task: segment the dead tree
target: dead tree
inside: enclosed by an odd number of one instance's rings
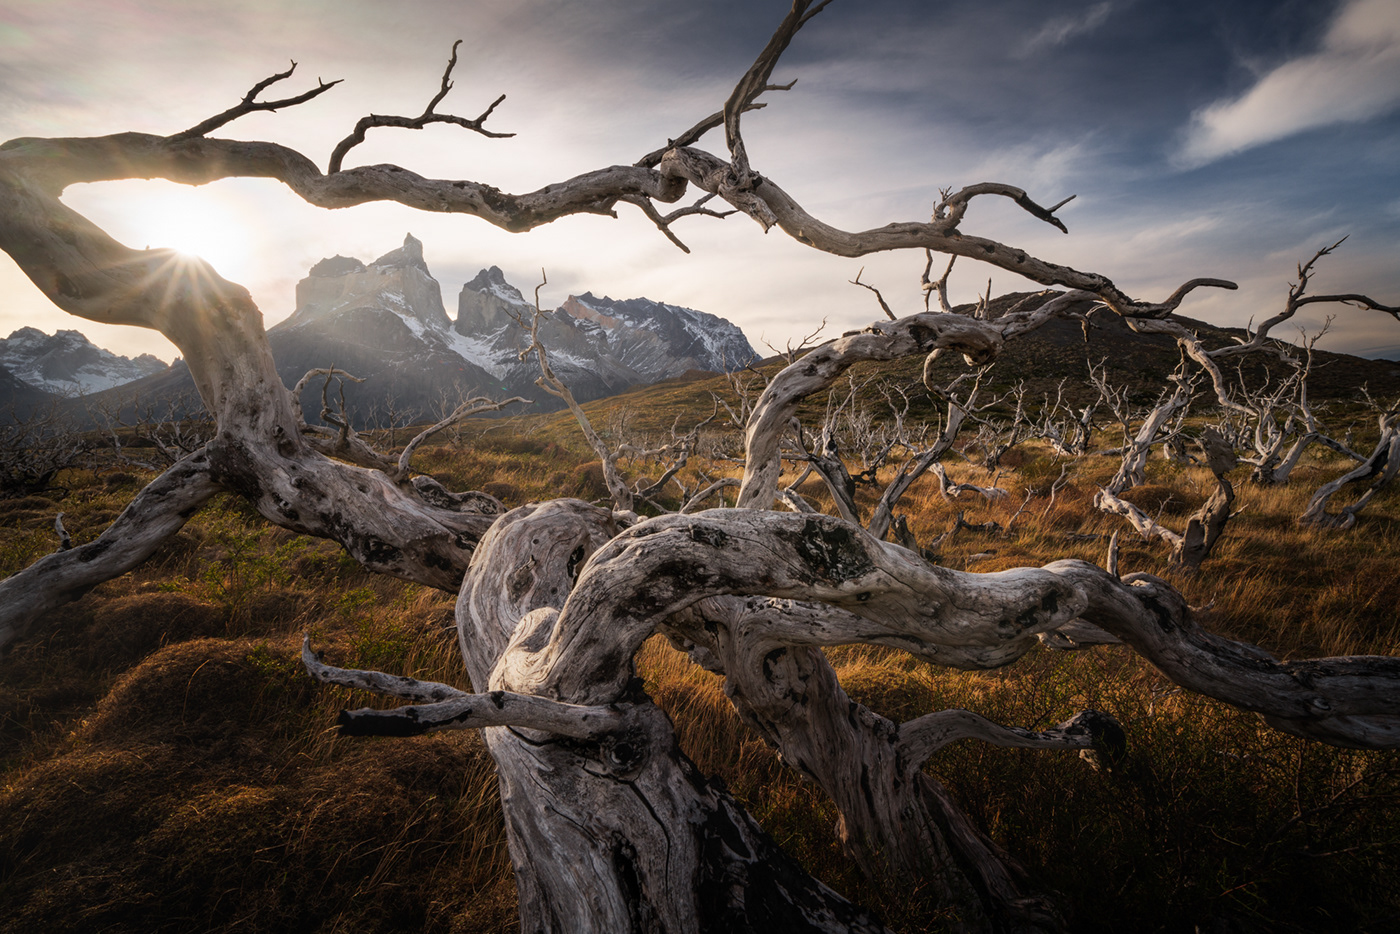
[[[88,402],[85,406],[90,419],[104,427],[116,458],[122,463],[152,471],[162,470],[202,447],[213,435],[214,423],[197,400],[185,392],[162,400],[152,400],[133,397],[105,402]],[[155,462],[132,456],[132,440],[156,451],[159,456]],[[128,436],[128,443],[123,444],[122,435]]]
[[[1320,442],[1337,449],[1344,447],[1320,431],[1307,401],[1306,380],[1311,368],[1312,348],[1320,334],[1304,341],[1305,359],[1299,362],[1290,346],[1269,336],[1273,328],[1292,319],[1301,308],[1314,304],[1344,304],[1384,313],[1400,320],[1400,306],[1389,306],[1360,293],[1307,294],[1318,261],[1340,247],[1344,239],[1321,248],[1306,262],[1298,265],[1295,281],[1290,285],[1282,311],[1231,344],[1208,350],[1200,338],[1180,323],[1169,319],[1150,320],[1129,319],[1129,326],[1138,332],[1166,334],[1176,339],[1184,354],[1197,364],[1209,379],[1217,402],[1224,411],[1242,415],[1254,427],[1257,464],[1265,471],[1260,478],[1268,482],[1281,482],[1287,478],[1287,470],[1278,480],[1280,443],[1275,415],[1278,400],[1265,397],[1263,405],[1250,405],[1246,391],[1246,401],[1240,401],[1233,392],[1221,368],[1221,363],[1258,353],[1276,356],[1295,371],[1290,383],[1298,387],[1297,412],[1306,430],[1296,448],[1282,459],[1290,468],[1307,444]]]
[[[985,418],[984,413],[1005,403],[1003,398],[981,399],[986,367],[937,378],[931,364],[924,371],[924,390],[946,406],[934,426],[925,424],[916,430],[910,417],[911,397],[901,386],[880,387],[886,401],[885,417],[877,419],[871,409],[858,399],[860,393],[870,388],[869,381],[858,382],[848,376],[848,388],[844,394],[829,393],[827,409],[815,445],[808,445],[802,425],[793,426],[799,449],[794,459],[806,465],[805,471],[780,492],[780,498],[800,511],[813,511],[795,490],[811,472],[823,479],[839,517],[862,526],[882,540],[893,533],[896,541],[916,551],[920,550],[905,518],[896,512],[900,502],[917,481],[929,474],[936,480],[939,494],[949,503],[964,493],[974,493],[994,501],[1006,496],[1004,489],[951,480],[941,462],[953,449],[970,419],[979,425],[979,440],[987,434],[1000,446],[998,457],[1019,441],[1024,421],[1021,393],[1014,393],[1018,404],[1009,431]],[[855,494],[862,485],[879,491],[879,497],[867,518]],[[845,463],[847,449],[860,460],[861,470],[853,475]],[[878,473],[893,462],[893,476],[882,484]],[[954,313],[971,314],[975,306],[962,306]],[[881,296],[881,309],[888,309]]]
[[[1396,402],[1378,417],[1379,438],[1373,451],[1360,465],[1343,475],[1321,486],[1314,494],[1299,520],[1300,524],[1339,529],[1350,529],[1355,523],[1357,514],[1369,503],[1373,496],[1392,480],[1400,470],[1400,402]],[[1358,499],[1337,513],[1329,513],[1327,509],[1332,497],[1344,488],[1353,484],[1364,486],[1364,491]]]
[[[1065,397],[1066,379],[1057,384],[1055,400],[1051,401],[1047,396],[1042,407],[1041,417],[1033,429],[1034,435],[1050,444],[1055,453],[1062,457],[1076,458],[1088,455],[1096,426],[1095,416],[1105,400],[1105,392],[1109,386],[1105,372],[1105,362],[1101,361],[1099,365],[1088,364],[1091,384],[1100,389],[1099,397],[1085,406],[1075,407]]]
[[[1260,485],[1279,485],[1287,483],[1306,450],[1316,442],[1360,458],[1348,448],[1325,433],[1317,418],[1309,398],[1308,382],[1313,366],[1315,344],[1328,329],[1325,325],[1317,334],[1305,337],[1300,360],[1281,347],[1279,357],[1290,370],[1282,380],[1256,388],[1246,386],[1241,374],[1238,398],[1240,408],[1223,409],[1224,419],[1238,418],[1242,424],[1232,437],[1246,450],[1253,451],[1242,459],[1253,466],[1251,480]]]
[[[419,447],[429,438],[475,415],[496,411],[513,404],[529,404],[531,400],[519,396],[497,401],[482,396],[461,400],[440,420],[417,433],[396,456],[381,453],[353,427],[352,416],[346,404],[344,385],[346,381],[361,382],[359,378],[333,367],[311,369],[299,380],[291,392],[294,400],[299,400],[305,389],[317,380],[321,380],[321,425],[309,425],[301,417],[302,409],[298,401],[295,408],[303,433],[320,441],[323,451],[339,459],[381,472],[401,486],[411,486],[423,499],[436,506],[456,511],[495,515],[507,510],[495,496],[479,491],[452,493],[430,476],[413,474],[411,462]],[[336,389],[335,398],[331,394],[332,382]]]
[[[1231,514],[1230,510],[1235,498],[1234,489],[1227,475],[1239,463],[1231,445],[1211,428],[1205,428],[1198,443],[1206,461],[1217,481],[1217,485],[1210,498],[1189,519],[1184,531],[1180,534],[1162,525],[1133,504],[1104,489],[1097,494],[1095,502],[1101,510],[1123,516],[1145,538],[1159,538],[1171,547],[1171,563],[1191,570],[1197,569],[1217,543]]]
[[[1400,465],[1400,444],[1397,440],[1395,410],[1380,415],[1380,441],[1371,456],[1365,459],[1323,432],[1309,403],[1306,389],[1316,342],[1328,328],[1303,341],[1304,358],[1300,361],[1286,345],[1269,337],[1269,332],[1310,303],[1344,303],[1400,317],[1400,307],[1388,306],[1358,293],[1307,295],[1317,261],[1337,249],[1343,240],[1318,250],[1306,263],[1299,263],[1282,311],[1233,344],[1209,350],[1198,335],[1172,319],[1127,320],[1134,331],[1173,335],[1184,354],[1182,366],[1173,377],[1178,389],[1148,415],[1136,437],[1125,448],[1121,469],[1095,499],[1097,508],[1124,516],[1145,537],[1159,537],[1173,547],[1172,562],[1194,569],[1207,555],[1228,521],[1234,491],[1224,473],[1236,465],[1232,443],[1214,430],[1201,438],[1208,462],[1217,480],[1217,489],[1201,511],[1191,518],[1185,534],[1173,533],[1118,496],[1143,481],[1147,450],[1174,417],[1178,425],[1190,402],[1191,384],[1184,374],[1188,358],[1209,378],[1219,408],[1227,415],[1241,416],[1249,430],[1231,434],[1250,438],[1255,454],[1245,460],[1255,466],[1254,480],[1264,484],[1285,483],[1307,447],[1318,442],[1362,461],[1362,465],[1318,489],[1298,522],[1302,524],[1344,529],[1353,526],[1356,514],[1392,479]],[[1232,392],[1220,362],[1262,352],[1277,356],[1293,371],[1274,392]],[[1328,501],[1340,488],[1353,483],[1368,483],[1367,491],[1357,501],[1336,515],[1325,512]],[[1103,382],[1100,397],[1109,398],[1126,429],[1126,418],[1121,413],[1122,394],[1114,396]],[[1278,412],[1285,404],[1291,413],[1280,426]]]
[[[500,779],[525,931],[878,931],[881,924],[805,874],[679,752],[670,723],[635,680],[632,656],[651,633],[666,632],[724,674],[740,711],[837,802],[845,838],[903,879],[922,874],[973,929],[1046,930],[1059,926],[1055,910],[920,768],[934,748],[964,737],[1017,746],[1116,752],[1112,721],[1091,714],[1042,733],[1000,726],[967,711],[943,711],[900,725],[848,704],[818,648],[851,642],[901,647],[935,664],[977,669],[1008,664],[1044,641],[1105,632],[1129,645],[1181,685],[1262,715],[1277,729],[1344,746],[1400,746],[1400,659],[1354,658],[1286,662],[1199,630],[1180,594],[1154,577],[1117,575],[1077,560],[982,575],[942,569],[837,517],[776,512],[783,440],[799,400],[825,389],[858,361],[958,352],[973,366],[992,361],[1007,340],[1098,301],[1131,320],[1165,320],[1194,287],[1231,283],[1194,278],[1161,303],[1132,299],[1105,276],[1058,265],[960,228],[975,197],[998,195],[1063,230],[1063,221],[1018,188],[993,182],[943,192],[930,220],[850,233],[819,220],[751,164],[740,130],[794,34],[828,4],[798,0],[720,110],[630,166],[608,166],[517,196],[476,181],[428,179],[397,166],[343,166],[369,128],[450,122],[481,134],[499,99],[473,120],[439,113],[456,55],[421,117],[367,116],[333,152],[326,174],[304,155],[274,143],[215,139],[208,134],[249,111],[293,108],[328,91],[330,83],[278,102],[256,99],[291,70],[261,82],[232,109],[171,137],[131,133],[88,139],[17,139],[0,146],[0,245],[54,304],[83,318],[156,329],[178,346],[219,429],[213,440],[157,477],[98,540],[47,556],[0,583],[0,644],[14,640],[50,609],[140,562],[218,490],[243,496],[273,524],[338,541],[366,567],[457,592],[460,645],[476,694],[378,673],[335,671],[307,658],[317,678],[385,691],[414,703],[392,711],[345,713],[344,732],[407,735],[437,729],[483,727]],[[673,221],[701,207],[662,215],[654,204],[675,204],[692,188],[814,248],[843,257],[910,247],[969,257],[1062,289],[1000,316],[927,312],[881,322],[815,349],[772,379],[749,415],[739,508],[644,519],[568,499],[525,506],[497,518],[438,506],[398,474],[341,460],[333,439],[307,428],[275,369],[259,313],[245,290],[175,252],[129,250],[59,200],[68,185],[138,176],[198,184],[237,175],[273,178],[323,208],[387,199],[424,210],[468,214],[517,232],[575,213],[609,213],[620,203],[636,205],[674,241]],[[725,155],[696,148],[701,135],[723,126]]]
[[[12,498],[38,494],[62,494],[54,485],[60,472],[86,463],[92,445],[60,403],[56,402],[45,407],[33,409],[22,414],[14,409],[0,415],[0,498]]]
[[[1145,482],[1147,465],[1152,448],[1171,439],[1179,430],[1190,405],[1193,385],[1182,366],[1169,379],[1171,387],[1161,393],[1155,405],[1144,416],[1137,431],[1129,439],[1127,426],[1131,420],[1125,394],[1108,398],[1116,416],[1124,428],[1125,444],[1121,449],[1121,462],[1118,470],[1103,489],[1107,494],[1116,496]]]
[[[613,509],[633,520],[637,518],[634,508],[638,499],[656,506],[655,500],[686,465],[702,430],[718,414],[718,410],[707,419],[699,423],[686,435],[678,437],[673,427],[671,443],[650,449],[624,442],[610,448],[596,430],[566,383],[555,374],[550,364],[548,351],[539,334],[540,323],[549,313],[540,309],[539,292],[547,282],[547,277],[542,276],[542,281],[535,291],[535,309],[528,327],[530,343],[520,354],[520,360],[534,355],[542,372],[535,385],[565,402],[590,447],[599,458],[605,482],[611,498]],[[639,481],[629,488],[618,467],[618,462],[624,457],[639,460],[670,457],[660,478],[654,481]],[[708,496],[722,488],[712,484],[705,492]],[[687,498],[687,502],[700,502],[694,498],[700,496],[698,492]]]

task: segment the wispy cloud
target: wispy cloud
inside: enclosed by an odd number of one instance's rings
[[[1028,55],[1064,44],[1073,38],[1096,30],[1105,22],[1113,11],[1115,4],[1109,0],[1094,5],[1078,16],[1061,16],[1050,19],[1021,48],[1022,55]]]
[[[1400,0],[1348,0],[1328,30],[1318,51],[1288,61],[1261,76],[1254,86],[1237,98],[1217,101],[1194,113],[1176,160],[1181,166],[1192,167],[1306,130],[1339,123],[1363,121],[1383,114],[1400,105]]]

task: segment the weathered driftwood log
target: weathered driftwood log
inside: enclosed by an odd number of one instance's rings
[[[855,853],[898,874],[935,887],[974,929],[1054,930],[1059,924],[1053,905],[1033,892],[1008,856],[978,832],[938,783],[920,773],[921,762],[944,743],[965,737],[1039,748],[1088,749],[1107,728],[1090,730],[1084,720],[1041,734],[999,727],[969,712],[946,712],[902,727],[850,702],[816,645],[851,642],[849,626],[863,627],[870,640],[909,647],[909,639],[887,639],[878,627],[839,609],[766,600],[708,599],[694,611],[673,616],[663,629],[714,670],[722,671],[740,713],[782,751],[785,760],[817,781],[835,800],[843,815],[843,832]],[[513,511],[486,538],[462,591],[458,615],[464,650],[477,658],[485,646],[499,645],[513,615],[527,610],[531,594],[547,594],[551,605],[558,606],[589,555],[615,535],[612,514],[583,504],[560,501]],[[531,648],[519,656],[507,648],[492,677],[491,687],[518,687],[536,677],[537,655],[553,627],[554,613],[526,614],[514,643]],[[613,660],[630,671],[630,656]]]

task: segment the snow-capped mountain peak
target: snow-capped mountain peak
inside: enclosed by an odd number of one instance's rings
[[[440,286],[431,274],[424,259],[421,243],[409,233],[400,248],[389,252],[367,265],[355,258],[337,255],[317,262],[296,288],[297,309],[280,327],[299,327],[318,320],[328,321],[349,313],[374,308],[417,321],[435,329],[446,330],[452,326],[443,305]]]
[[[587,292],[571,296],[541,322],[539,333],[555,371],[579,398],[594,398],[695,370],[719,371],[741,367],[758,357],[738,327],[716,316],[643,298],[619,300]],[[518,358],[529,341],[527,326],[534,308],[495,266],[483,270],[460,291],[455,332],[476,345],[473,361],[527,392],[538,375],[537,362]]]
[[[0,365],[25,384],[47,392],[65,396],[84,395],[112,388],[166,369],[166,364],[150,354],[142,354],[135,358],[120,356],[93,344],[80,331],[60,330],[51,336],[33,327],[22,327],[0,342]]]
[[[445,395],[526,396],[551,409],[559,404],[534,386],[539,373],[535,359],[520,360],[520,352],[528,346],[534,303],[495,266],[487,266],[461,288],[455,322],[444,311],[440,287],[423,258],[423,245],[410,234],[401,247],[367,264],[353,257],[335,256],[317,262],[297,287],[296,312],[269,332],[280,373],[289,384],[312,367],[336,366],[367,380],[345,390],[364,409],[374,393],[391,395],[395,407],[412,408],[426,416],[446,404]],[[713,315],[645,299],[617,300],[584,292],[541,321],[540,333],[554,368],[581,401],[699,369],[739,368],[757,357],[738,327]]]

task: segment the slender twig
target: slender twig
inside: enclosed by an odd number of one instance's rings
[[[298,64],[292,60],[290,69],[272,75],[255,84],[238,104],[231,108],[171,137],[171,141],[182,141],[188,139],[202,137],[214,130],[246,114],[259,111],[275,111],[280,108],[294,106],[311,100],[340,83],[343,79],[325,82],[318,79],[318,86],[297,96],[275,101],[256,101],[257,95],[271,85],[292,76]]]

